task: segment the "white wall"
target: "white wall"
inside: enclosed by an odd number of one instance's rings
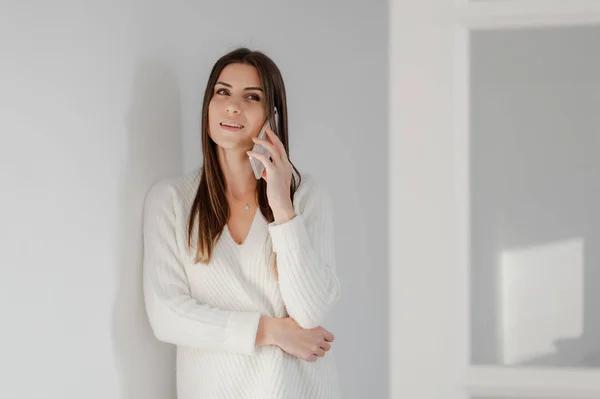
[[[0,15],[0,131],[1,187],[0,244],[3,257],[0,280],[2,327],[0,346],[0,397],[14,399],[45,398],[53,399],[88,398],[154,399],[174,397],[173,349],[155,341],[148,328],[141,298],[141,204],[149,184],[163,177],[192,170],[200,163],[199,117],[203,91],[209,70],[216,58],[239,44],[265,50],[282,68],[289,95],[292,159],[301,170],[317,174],[329,184],[336,206],[338,261],[343,297],[326,327],[336,334],[334,349],[340,364],[343,388],[347,398],[387,397],[387,178],[385,145],[387,133],[387,3],[333,0],[325,4],[315,0],[293,6],[275,2],[228,2],[222,6],[207,6],[186,2],[117,2],[60,0],[55,2],[17,3],[2,7]]]

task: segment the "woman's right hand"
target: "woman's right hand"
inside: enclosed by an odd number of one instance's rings
[[[313,362],[319,357],[323,357],[327,351],[331,348],[330,342],[334,342],[334,335],[321,326],[310,329],[305,329],[299,326],[293,318],[289,317],[279,319],[272,331],[273,343],[289,354],[307,361]]]

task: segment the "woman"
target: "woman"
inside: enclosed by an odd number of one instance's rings
[[[147,312],[153,332],[159,340],[177,345],[177,390],[179,399],[239,398],[276,399],[341,398],[337,365],[330,349],[334,336],[320,325],[341,296],[335,268],[331,203],[327,193],[312,176],[302,176],[289,160],[286,94],[280,71],[269,57],[242,47],[220,58],[212,69],[205,92],[202,114],[203,166],[193,173],[156,182],[147,193],[144,209],[144,292]],[[268,130],[268,140],[256,138],[267,119],[274,126],[273,107],[281,114],[277,131]],[[256,180],[249,158],[254,157],[266,167],[261,179]],[[255,143],[262,145],[271,156],[251,151]]]

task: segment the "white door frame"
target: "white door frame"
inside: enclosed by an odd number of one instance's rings
[[[600,370],[591,369],[473,366],[469,363],[470,340],[469,311],[469,139],[469,32],[479,29],[509,29],[539,26],[555,26],[600,25],[600,0],[390,0],[389,97],[389,164],[390,354],[390,399],[464,399],[471,395],[511,398],[600,398]]]

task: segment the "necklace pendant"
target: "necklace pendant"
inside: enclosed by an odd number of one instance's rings
[[[249,210],[249,206],[246,202],[245,206],[245,210],[248,211]]]

